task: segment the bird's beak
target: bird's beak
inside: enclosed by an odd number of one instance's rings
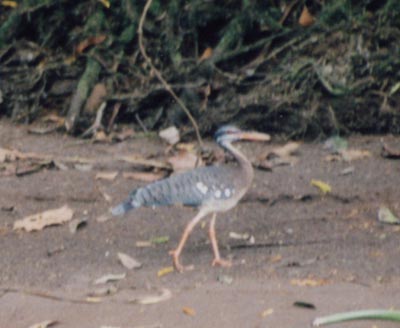
[[[239,136],[241,140],[256,141],[268,141],[271,139],[270,135],[263,133],[253,131],[249,131],[247,132],[243,132],[239,134]]]

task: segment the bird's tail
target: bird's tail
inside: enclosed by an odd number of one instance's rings
[[[111,214],[114,216],[118,216],[122,215],[126,213],[132,209],[134,209],[138,207],[140,207],[140,203],[137,202],[136,198],[136,194],[137,190],[136,190],[132,192],[128,199],[121,203],[115,207],[111,209]]]
[[[131,199],[129,199],[121,203],[115,207],[111,209],[111,214],[114,216],[118,216],[122,215],[126,213],[130,210],[134,208],[134,207],[132,204]]]

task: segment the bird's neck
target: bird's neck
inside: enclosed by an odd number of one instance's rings
[[[245,155],[236,148],[230,143],[225,143],[221,145],[223,146],[222,147],[232,154],[238,163],[241,171],[242,171],[246,189],[247,190],[250,186],[252,182],[254,176],[254,172],[253,167],[251,163],[245,156]]]

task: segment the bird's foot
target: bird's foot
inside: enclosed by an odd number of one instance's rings
[[[195,268],[194,267],[193,265],[188,266],[184,266],[180,263],[179,259],[180,253],[179,254],[176,250],[172,250],[168,253],[172,256],[173,260],[173,264],[176,270],[181,273],[185,271],[191,271]]]
[[[212,266],[219,266],[224,267],[228,268],[226,267],[230,267],[232,266],[232,262],[229,260],[227,260],[219,258],[215,258],[212,263]]]

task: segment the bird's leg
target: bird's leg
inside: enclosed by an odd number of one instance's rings
[[[219,249],[218,244],[216,237],[215,225],[216,217],[216,213],[213,213],[213,215],[210,221],[209,226],[209,236],[212,246],[214,254],[214,259],[212,263],[213,267],[214,266],[218,265],[224,267],[229,267],[232,265],[231,261],[225,260],[220,257]]]
[[[187,270],[192,269],[192,267],[186,267],[186,268],[180,264],[179,257],[188,238],[191,232],[195,226],[207,213],[206,213],[201,210],[199,212],[186,226],[179,243],[176,249],[170,251],[169,253],[173,258],[173,263],[177,271],[182,272],[186,269]]]

